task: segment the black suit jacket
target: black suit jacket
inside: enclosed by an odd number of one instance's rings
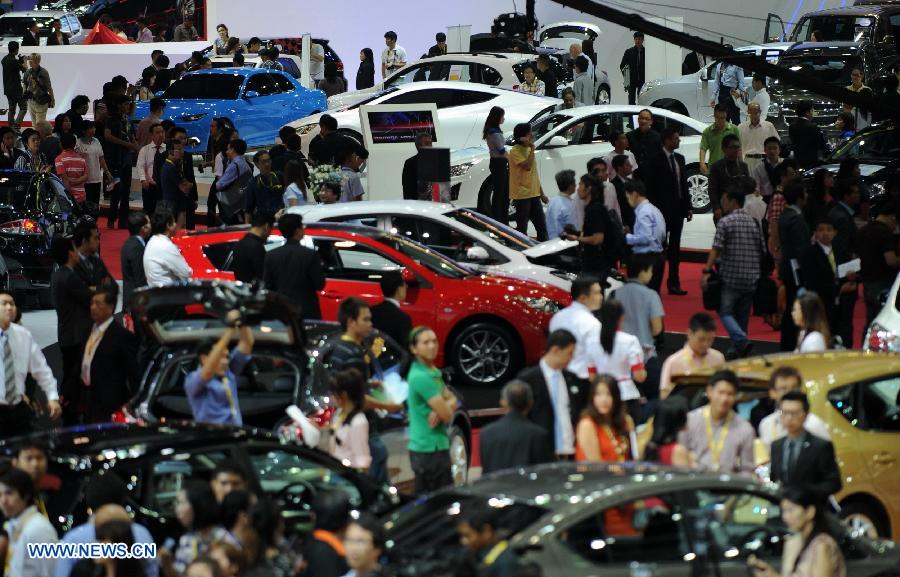
[[[625,180],[618,175],[610,180],[616,191],[617,200],[620,207],[623,225],[633,229],[635,222],[635,212],[628,202],[624,188]]]
[[[527,466],[554,461],[554,449],[552,440],[548,432],[519,413],[509,412],[505,416],[482,429],[480,433],[480,454],[483,474],[510,468]]]
[[[402,185],[403,198],[407,200],[419,200],[418,181],[418,153],[405,161],[403,166],[401,179]]]
[[[626,85],[632,86],[638,88],[645,83],[646,49],[642,47],[640,50],[640,59],[638,58],[639,52],[637,46],[632,46],[624,51],[620,64],[620,71],[627,65],[630,70],[630,78],[625,79]],[[628,82],[632,80],[635,82]]]
[[[248,232],[241,240],[237,242],[233,250],[232,267],[236,280],[251,283],[264,280],[265,257],[266,259],[265,242],[261,237]]]
[[[548,68],[547,70],[539,74],[540,79],[545,83],[545,96],[556,98],[558,98],[558,86],[559,82],[557,77],[552,68]]]
[[[794,277],[791,262],[793,258],[799,261],[804,251],[810,246],[811,238],[811,232],[802,212],[786,207],[778,222],[778,227],[782,256],[779,271],[779,276],[784,282],[794,286]]]
[[[803,486],[815,492],[823,499],[840,491],[842,484],[839,468],[836,462],[833,443],[809,433],[805,431],[800,450],[794,449],[796,454],[794,466],[785,484],[783,476],[783,455],[786,436],[773,442],[771,450],[771,471],[770,476],[772,481],[783,483],[787,486]]]
[[[138,236],[134,235],[126,240],[121,250],[121,263],[123,279],[123,308],[128,309],[134,290],[146,286],[147,282],[143,266],[143,257],[146,241],[143,242]]]
[[[798,118],[789,128],[789,134],[794,154],[794,158],[800,168],[806,169],[814,166],[818,163],[819,153],[827,151],[827,144],[821,129],[813,122],[806,118]]]
[[[138,353],[138,338],[117,321],[113,320],[98,344],[93,357],[90,370],[91,382],[91,411],[94,417],[108,417],[126,403],[138,389],[140,380],[139,366],[136,361]]]
[[[39,46],[39,39],[36,35],[32,34],[30,30],[29,30],[24,33],[22,41],[20,46]]]
[[[646,184],[650,200],[663,214],[667,220],[676,220],[686,218],[691,209],[691,204],[683,155],[676,152],[674,154],[678,169],[678,176],[673,172],[667,154],[663,151],[651,159],[646,165],[640,165],[639,169],[640,175]],[[681,196],[677,195],[680,186]]]
[[[88,287],[97,287],[103,284],[104,280],[108,279],[108,282],[115,282],[102,259],[97,254],[86,258],[80,258],[74,270]]]
[[[391,337],[402,347],[406,347],[409,335],[412,329],[412,324],[411,317],[390,301],[386,300],[371,308],[372,320],[374,327]]]
[[[527,368],[520,372],[517,378],[532,386],[534,404],[528,416],[529,420],[538,425],[554,440],[555,428],[555,415],[548,387],[539,365]],[[570,410],[570,417],[574,428],[586,403],[588,393],[587,389],[577,377],[564,369],[563,374],[569,392]]]
[[[836,230],[836,234],[833,240],[833,244],[841,253],[852,254],[857,254],[856,240],[857,232],[857,228],[853,216],[843,204],[839,203],[835,203],[828,212],[828,217],[834,223]]]
[[[661,135],[652,128],[645,133],[635,129],[627,133],[627,137],[629,144],[629,149],[634,155],[639,167],[644,163],[647,162],[658,154],[662,148]]]
[[[803,251],[799,261],[800,267],[800,273],[803,285],[807,290],[816,292],[820,296],[826,307],[829,317],[829,322],[834,322],[837,305],[837,299],[839,295],[840,282],[832,268],[824,251],[818,243],[814,243]],[[847,254],[840,251],[837,247],[833,246],[835,262],[838,265],[849,260]]]
[[[317,292],[325,287],[325,278],[320,257],[316,251],[300,245],[299,241],[288,240],[285,245],[266,254],[264,279],[266,288],[277,291],[287,297],[290,301],[299,305],[302,319],[320,319],[321,315]]]
[[[67,347],[84,344],[93,322],[90,317],[90,303],[92,293],[81,277],[72,269],[67,266],[61,266],[52,275],[50,288],[52,301],[57,313],[58,321],[58,341],[60,346]]]

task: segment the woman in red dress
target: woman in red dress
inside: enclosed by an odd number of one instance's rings
[[[595,376],[591,389],[590,402],[584,411],[576,429],[576,461],[622,462],[632,459],[631,446],[629,437],[634,428],[633,420],[626,414],[625,407],[621,400],[618,384],[614,376],[606,374]]]

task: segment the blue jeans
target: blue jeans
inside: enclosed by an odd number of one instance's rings
[[[388,452],[386,446],[380,436],[370,436],[369,441],[370,452],[372,459],[368,472],[368,476],[375,481],[381,484],[388,484],[389,480],[387,463],[388,457]]]
[[[725,285],[722,289],[719,315],[731,341],[728,353],[734,354],[739,352],[746,342],[748,337],[747,332],[749,320],[755,289],[738,289]]]

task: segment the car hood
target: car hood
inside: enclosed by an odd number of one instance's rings
[[[131,303],[131,309],[149,333],[161,344],[189,343],[221,336],[227,314],[233,310],[239,310],[244,323],[253,328],[254,338],[257,342],[284,345],[302,345],[305,341],[303,327],[297,323],[297,310],[287,299],[275,293],[246,284],[221,281],[193,281],[170,286],[140,289],[136,291]]]
[[[524,251],[523,254],[531,258],[537,258],[562,252],[578,245],[577,241],[573,241],[558,239],[552,239],[538,244]]]
[[[503,274],[476,274],[466,279],[471,283],[476,283],[488,290],[494,290],[502,287],[504,291],[521,297],[545,297],[553,300],[566,307],[571,300],[569,294],[562,289],[550,284],[522,276]]]
[[[329,110],[342,109],[354,105],[368,97],[382,90],[381,85],[377,85],[371,88],[358,90],[330,96],[327,100],[327,106]]]
[[[866,179],[873,176],[877,176],[879,172],[887,169],[897,164],[896,161],[885,159],[884,161],[870,162],[859,162],[860,176]],[[809,170],[804,173],[804,176],[812,178],[817,170],[824,168],[836,175],[840,168],[840,163],[825,164]]]
[[[811,100],[817,113],[829,111],[833,108],[840,108],[840,105],[834,101],[802,89],[781,84],[777,84],[772,86],[769,90],[771,97],[772,103],[778,103],[783,111],[794,115],[794,108],[797,102],[803,100]]]
[[[476,160],[480,160],[489,156],[488,148],[484,146],[476,146],[452,150],[450,156],[450,165],[453,166]]]

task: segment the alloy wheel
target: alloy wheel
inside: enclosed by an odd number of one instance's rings
[[[468,481],[468,469],[469,465],[468,456],[468,448],[462,431],[459,427],[453,426],[450,432],[450,445],[449,452],[450,456],[451,470],[454,486],[462,486]]]
[[[879,539],[879,530],[874,520],[864,513],[858,512],[853,512],[843,519],[844,524],[850,529],[852,535],[857,536],[864,536],[873,539]]]
[[[705,212],[709,209],[711,204],[708,187],[708,176],[700,174],[692,174],[687,177],[688,185],[692,208],[696,212]]]
[[[502,335],[487,328],[470,331],[460,343],[458,354],[459,364],[465,376],[473,382],[485,384],[498,381],[509,368],[511,361],[511,352],[509,344]]]

